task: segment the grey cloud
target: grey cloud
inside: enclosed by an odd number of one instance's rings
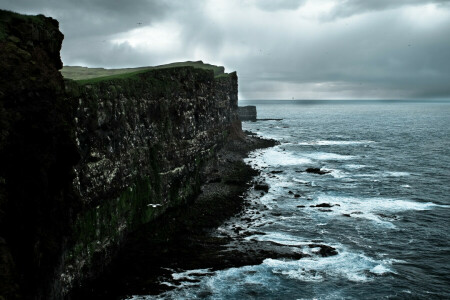
[[[413,30],[406,24],[395,21],[378,20],[377,25],[382,24],[378,29],[375,24],[368,24],[351,33],[345,32],[334,36],[330,34],[318,42],[304,44],[300,41],[286,49],[280,46],[276,51],[279,55],[275,57],[268,56],[248,58],[243,67],[241,61],[235,61],[234,65],[240,66],[241,82],[241,92],[244,97],[253,98],[249,96],[256,90],[261,92],[261,87],[272,86],[273,90],[269,90],[264,93],[274,95],[282,89],[283,83],[290,83],[311,88],[313,84],[332,82],[337,84],[333,87],[327,86],[322,87],[322,91],[354,97],[385,98],[405,98],[450,97],[450,91],[448,83],[450,81],[450,61],[448,54],[450,50],[450,40],[444,37],[444,32],[450,32],[450,20],[443,26],[433,30]],[[280,82],[276,91],[277,85],[267,85],[268,82]]]
[[[255,4],[258,12],[265,16],[265,11],[272,11],[271,18],[260,23],[260,15],[228,13],[222,16],[221,7],[216,7],[214,2],[206,9],[205,2],[195,1],[97,1],[83,1],[75,4],[68,1],[7,1],[9,8],[21,12],[45,13],[59,19],[65,36],[62,54],[64,63],[104,67],[123,67],[156,65],[178,60],[203,60],[210,63],[224,64],[228,71],[238,71],[240,95],[247,99],[287,97],[338,98],[449,98],[450,42],[445,33],[450,32],[450,20],[448,16],[437,24],[419,28],[406,19],[399,18],[398,13],[404,6],[424,4],[431,1],[389,1],[385,0],[373,1],[351,0],[341,2],[327,22],[323,23],[318,19],[315,25],[309,28],[277,27],[283,21],[278,14],[295,16],[295,10],[303,5],[304,1],[247,1],[240,9],[255,12]],[[133,47],[126,43],[114,44],[108,42],[112,35],[139,27],[138,22],[150,25],[163,21],[176,22],[180,29],[180,48],[164,53]],[[342,22],[342,17],[368,12],[375,12],[357,21]],[[447,5],[450,1],[432,1],[441,6]]]
[[[157,20],[164,18],[167,12],[173,8],[165,2],[157,1],[135,0],[131,1],[89,0],[66,1],[62,0],[49,0],[45,1],[25,0],[7,0],[2,6],[8,9],[28,13],[43,13],[59,20],[64,33],[72,38],[109,34],[126,31],[136,27],[141,23],[146,26]]]
[[[255,5],[261,9],[269,11],[286,10],[294,10],[298,8],[306,2],[306,0],[256,0]]]
[[[360,0],[340,0],[335,7],[327,16],[323,16],[325,20],[348,17],[358,14],[369,12],[380,11],[390,9],[398,8],[403,6],[414,5],[418,5],[432,3],[444,6],[448,6],[450,4],[450,0],[394,0],[396,1],[388,0],[378,0],[374,1]]]
[[[64,63],[75,64],[82,64],[94,66],[127,67],[146,65],[153,63],[158,64],[155,57],[151,58],[145,53],[137,53],[128,45],[113,45],[109,43],[109,38],[113,35],[144,26],[150,26],[154,23],[165,19],[167,15],[172,14],[178,10],[182,10],[193,3],[191,0],[156,1],[150,0],[117,1],[105,0],[79,0],[75,1],[65,0],[47,0],[43,1],[29,0],[0,0],[2,8],[29,14],[43,14],[55,18],[59,21],[61,30],[65,36],[61,53]]]

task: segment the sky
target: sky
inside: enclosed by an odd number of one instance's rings
[[[57,19],[65,36],[61,53],[64,65],[113,68],[150,66],[179,61],[199,61],[224,66],[227,72],[237,71],[239,79],[239,99],[450,99],[450,0],[235,0],[174,0],[168,1],[142,0],[0,0],[0,8],[27,14],[43,14]]]

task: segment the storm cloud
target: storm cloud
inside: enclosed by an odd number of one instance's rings
[[[155,65],[178,61],[197,60],[225,66],[228,71],[238,71],[240,99],[358,99],[450,99],[450,92],[450,1],[400,0],[396,1],[386,0],[371,1],[363,0],[302,0],[298,1],[280,0],[155,1],[141,0],[127,1],[91,0],[74,1],[66,0],[0,0],[0,8],[31,14],[41,13],[58,19],[65,38],[61,54],[64,64],[111,68]]]

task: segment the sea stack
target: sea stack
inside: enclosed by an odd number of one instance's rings
[[[242,121],[256,121],[257,117],[257,113],[256,106],[239,106],[238,109],[239,119]]]

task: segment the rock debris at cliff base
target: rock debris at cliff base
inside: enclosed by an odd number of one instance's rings
[[[77,297],[94,296],[118,297],[132,293],[143,293],[156,294],[168,289],[166,285],[161,285],[161,277],[170,277],[171,269],[184,269],[207,268],[220,269],[259,261],[271,254],[276,253],[278,249],[266,250],[274,246],[263,247],[255,252],[243,250],[247,247],[251,248],[250,244],[228,253],[224,253],[232,239],[228,237],[217,237],[209,234],[226,220],[242,211],[250,203],[244,202],[243,197],[248,188],[253,185],[252,178],[259,173],[244,163],[243,159],[249,151],[274,145],[275,141],[246,136],[228,140],[223,149],[218,152],[215,158],[209,161],[205,166],[203,174],[205,182],[201,187],[201,193],[192,203],[169,211],[134,234],[129,243],[123,247],[118,260],[99,278],[87,287],[77,290],[75,294]],[[287,257],[294,254],[285,253]]]

